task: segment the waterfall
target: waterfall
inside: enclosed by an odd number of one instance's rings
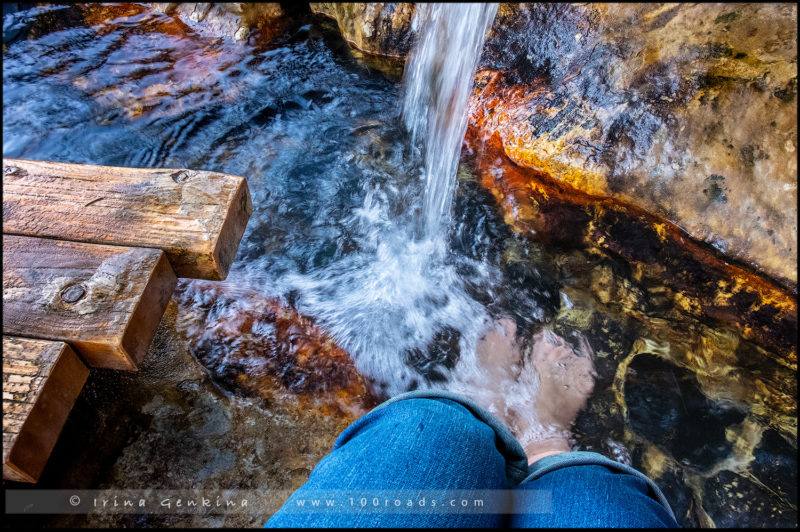
[[[485,34],[496,14],[498,4],[476,3],[459,4],[453,3],[418,3],[412,28],[417,31],[417,41],[408,58],[404,74],[405,94],[403,104],[403,118],[414,144],[421,147],[424,160],[423,236],[431,238],[439,233],[441,225],[447,221],[450,211],[462,141],[466,132],[468,99]]]
[[[340,238],[349,248],[323,266],[294,271],[270,282],[271,290],[283,282],[280,293],[292,293],[299,311],[314,318],[351,356],[358,371],[380,385],[381,392],[390,396],[417,388],[446,388],[456,371],[464,381],[477,373],[476,343],[492,320],[484,304],[473,297],[472,292],[482,292],[493,298],[502,276],[498,263],[465,255],[462,250],[450,249],[446,237],[462,143],[466,130],[469,95],[485,34],[498,8],[494,4],[418,4],[414,24],[418,39],[408,59],[403,90],[403,124],[373,124],[371,134],[353,131],[349,156],[337,170],[349,177],[362,176],[353,183],[363,193],[360,207],[344,209],[332,225],[330,211],[309,212],[314,229],[341,227]],[[342,179],[328,181],[340,187]],[[354,198],[352,191],[340,198]],[[408,177],[421,176],[421,182]]]

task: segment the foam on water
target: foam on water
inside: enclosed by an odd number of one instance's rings
[[[344,223],[360,251],[308,274],[291,273],[284,278],[287,288],[299,294],[296,302],[300,311],[316,317],[352,355],[359,370],[383,385],[390,396],[416,386],[445,386],[456,360],[462,368],[472,366],[477,339],[490,320],[485,307],[468,295],[446,243],[447,229],[461,145],[466,129],[468,96],[484,35],[496,12],[497,4],[419,4],[414,23],[419,37],[407,64],[404,82],[403,118],[411,136],[405,160],[395,162],[407,171],[405,176],[387,182],[373,181],[363,183],[365,201]],[[473,281],[487,286],[500,279],[500,272],[474,260],[470,270],[483,279]],[[455,354],[438,352],[433,344],[445,333]],[[425,187],[420,191],[414,180],[419,176]],[[418,360],[416,365],[410,360],[416,354]]]
[[[287,287],[301,294],[297,301],[298,309],[321,320],[324,326],[353,357],[360,371],[388,387],[385,391],[391,395],[405,391],[416,381],[420,385],[420,375],[409,366],[407,354],[415,349],[427,350],[436,335],[445,329],[459,331],[459,353],[474,353],[476,339],[488,322],[488,316],[483,306],[467,295],[463,279],[459,276],[453,263],[449,263],[444,237],[414,240],[410,227],[393,223],[388,213],[391,205],[379,191],[368,193],[364,207],[354,212],[351,223],[362,251],[348,256],[326,268],[303,275],[293,273],[286,276]],[[499,273],[481,264],[475,264],[475,270],[485,277],[494,276],[499,277]],[[431,368],[443,373],[447,374],[447,367]]]

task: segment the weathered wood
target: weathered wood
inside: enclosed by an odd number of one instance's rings
[[[156,248],[164,250],[177,276],[218,280],[226,277],[252,210],[250,195],[244,178],[220,173],[179,169],[143,169],[85,165],[3,158],[3,233],[43,237],[94,243]]]
[[[163,252],[155,249],[100,245],[20,236],[3,235],[3,334],[66,341],[73,347],[89,366],[135,370],[147,351],[176,284],[177,280]]]
[[[3,479],[25,482],[37,482],[59,436],[70,411],[90,372],[69,346],[62,342],[27,339],[3,336]]]

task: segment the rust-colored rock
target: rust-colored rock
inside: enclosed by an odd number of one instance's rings
[[[591,195],[556,180],[546,173],[517,165],[506,155],[498,132],[488,138],[480,137],[476,128],[470,127],[467,136],[472,162],[483,186],[491,191],[502,208],[507,222],[519,233],[554,246],[566,248],[588,248],[598,252],[622,257],[632,266],[636,278],[656,279],[670,290],[669,296],[681,310],[693,316],[731,326],[745,338],[752,340],[779,356],[779,363],[796,369],[797,321],[796,297],[775,282],[744,267],[731,263],[720,253],[708,245],[695,241],[680,228],[637,207],[608,197]]]
[[[190,351],[210,372],[215,383],[230,392],[260,397],[271,403],[292,395],[301,408],[316,408],[328,413],[358,417],[377,404],[368,384],[355,368],[350,356],[308,318],[276,300],[266,298],[256,292],[233,288],[225,283],[181,281],[173,297],[178,305],[177,329],[187,336]]]
[[[797,127],[796,4],[520,4],[502,3],[487,37],[476,80],[479,89],[472,98],[473,122],[488,134],[499,132],[507,155],[517,163],[541,170],[583,192],[616,198],[677,224],[695,238],[795,289],[797,280]],[[312,10],[335,18],[346,40],[368,53],[405,57],[414,36],[410,3],[332,4],[311,4]]]
[[[616,198],[675,223],[696,238],[794,288],[797,278],[797,185],[796,6],[791,4],[502,4],[487,40],[473,100],[474,122],[487,134],[499,132],[506,153],[516,162],[552,175],[554,179],[587,193]]]

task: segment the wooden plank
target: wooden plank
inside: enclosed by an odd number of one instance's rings
[[[100,245],[20,236],[3,235],[3,334],[63,341],[68,342],[89,366],[133,370],[137,369],[146,352],[168,303],[177,281],[163,252],[155,249]]]
[[[143,169],[85,165],[3,158],[3,233],[43,237],[92,243],[158,248],[164,251],[178,276],[222,281],[227,275],[252,210],[252,205],[246,181],[241,177],[213,172],[181,169]]]
[[[3,336],[3,479],[24,482],[37,482],[54,447],[70,411],[90,372],[69,346],[62,342],[27,339]]]

